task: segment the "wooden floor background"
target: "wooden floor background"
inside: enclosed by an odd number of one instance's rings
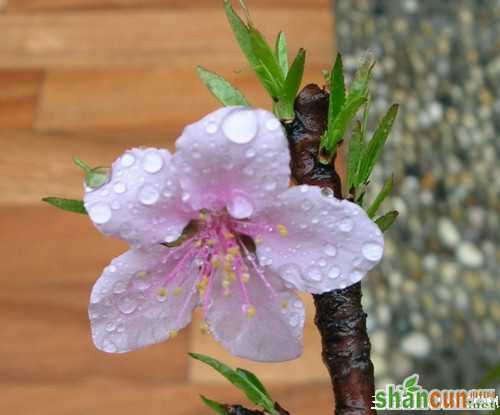
[[[275,397],[294,414],[331,413],[332,398],[320,356],[319,340],[312,323],[313,313],[309,299],[305,334],[306,352],[301,359],[285,364],[257,364],[233,358],[199,330],[199,318],[175,340],[126,355],[112,356],[97,351],[91,343],[86,308],[91,286],[105,265],[127,247],[123,244],[101,236],[86,217],[43,206],[39,198],[48,195],[82,197],[82,176],[70,159],[76,155],[94,165],[108,165],[128,146],[149,145],[171,148],[182,127],[218,106],[195,75],[195,65],[202,64],[227,76],[243,89],[254,105],[269,107],[269,102],[246,65],[232,37],[219,0],[0,0],[0,397],[0,413],[8,415],[195,414],[208,413],[198,398],[199,392],[222,401],[244,401],[240,393],[213,372],[187,358],[187,351],[202,352],[251,369],[264,379]],[[274,36],[280,28],[286,31],[292,51],[304,46],[308,53],[306,80],[321,82],[321,69],[328,67],[332,56],[332,20],[329,0],[248,0],[255,22],[267,36]]]

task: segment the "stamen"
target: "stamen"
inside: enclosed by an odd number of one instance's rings
[[[280,235],[280,236],[284,237],[288,236],[288,230],[285,225],[281,224],[277,224],[279,225],[276,225],[277,230]]]
[[[248,318],[250,318],[254,317],[256,313],[256,309],[253,305],[249,304],[245,304],[243,307],[245,313]]]
[[[168,290],[166,288],[162,287],[158,289],[158,295],[163,298],[167,297],[168,293]]]
[[[173,339],[173,338],[177,337],[178,333],[178,331],[176,330],[171,330],[169,333],[169,339]]]

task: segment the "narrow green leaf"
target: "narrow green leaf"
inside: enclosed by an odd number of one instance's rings
[[[281,119],[290,120],[294,118],[294,103],[302,81],[304,70],[306,53],[304,49],[300,48],[290,68],[284,84],[282,92],[279,98],[277,105],[278,110],[276,115]]]
[[[362,130],[362,143],[364,143],[364,137],[365,139],[367,129],[369,112],[371,101],[371,95],[368,93],[363,113]]]
[[[274,408],[274,403],[257,387],[244,376],[223,363],[211,357],[195,353],[189,353],[190,356],[205,363],[210,366],[221,374],[239,389],[243,391],[251,402],[262,407],[272,414],[277,415],[277,411]]]
[[[325,149],[331,156],[335,155],[337,145],[342,141],[347,129],[353,120],[361,106],[363,105],[366,99],[366,98],[362,96],[351,100],[346,101],[340,112],[333,122],[331,126],[322,138],[321,141],[321,147]]]
[[[197,72],[199,77],[203,83],[207,86],[210,91],[223,105],[228,106],[238,105],[243,106],[250,106],[250,104],[241,92],[221,76],[202,67],[203,66],[197,66]]]
[[[355,124],[348,146],[347,167],[347,171],[348,191],[355,187],[355,183],[359,165],[360,158],[362,147],[362,127],[359,121]]]
[[[255,72],[262,85],[273,98],[277,97],[279,89],[268,69],[261,63],[260,58],[255,54],[250,34],[250,30],[247,24],[244,23],[234,10],[230,0],[224,0],[224,3],[226,15],[234,34],[243,53],[246,57],[250,65]]]
[[[382,232],[386,231],[390,228],[397,218],[399,214],[399,212],[394,210],[387,213],[382,216],[379,217],[375,222],[379,227]]]
[[[284,32],[280,31],[276,39],[275,54],[284,77],[286,77],[288,72],[288,51],[286,37]]]
[[[375,131],[372,138],[363,152],[359,169],[359,174],[357,178],[356,185],[358,185],[367,181],[371,173],[376,162],[380,156],[383,147],[391,130],[398,111],[398,104],[393,104],[389,109],[380,122]]]
[[[201,398],[204,403],[211,409],[216,413],[222,415],[228,415],[227,411],[225,410],[223,405],[213,400],[209,399],[202,395],[200,395]]]
[[[329,124],[329,129],[332,124],[339,113],[345,101],[345,86],[343,70],[342,57],[340,53],[338,53],[330,77],[330,85],[329,108],[328,118]]]
[[[349,92],[347,98],[348,100],[357,97],[362,96],[366,96],[368,92],[368,84],[371,77],[371,73],[375,63],[371,56],[367,56],[361,66],[357,70],[349,87]]]
[[[63,210],[64,210],[76,213],[86,214],[87,212],[85,208],[82,200],[67,199],[54,197],[45,197],[41,199],[43,201]]]
[[[394,181],[392,175],[385,183],[382,188],[381,190],[367,211],[367,215],[371,218],[373,218],[377,212],[380,206],[387,196],[392,192],[393,188]]]
[[[271,400],[272,400],[270,396],[265,387],[255,374],[245,369],[241,368],[237,368],[236,371],[238,373],[242,376],[244,377],[258,389],[264,394]]]
[[[76,165],[81,168],[86,173],[88,173],[91,169],[91,167],[85,162],[77,157],[73,157],[73,160]]]
[[[249,30],[249,34],[253,50],[255,55],[259,61],[260,65],[265,68],[271,79],[270,79],[275,86],[275,92],[272,96],[277,97],[280,92],[284,82],[284,76],[272,49],[261,33],[257,29],[250,25]]]

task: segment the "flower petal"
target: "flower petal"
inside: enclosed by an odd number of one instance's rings
[[[302,341],[304,318],[305,313],[303,304],[293,290],[287,289],[277,275],[270,270],[266,270],[266,279],[273,288],[276,297],[273,297],[261,278],[254,270],[250,269],[250,280],[245,284],[250,302],[255,309],[255,316],[249,317],[246,313],[242,292],[236,281],[232,286],[229,296],[225,296],[220,280],[214,283],[212,301],[205,316],[207,321],[208,327],[215,339],[234,355],[253,360],[265,362],[284,361],[297,358],[302,354],[303,346]]]
[[[227,207],[230,214],[239,219],[248,217],[262,208],[288,187],[290,175],[289,163],[290,159],[288,145],[280,123],[272,114],[264,110],[241,107],[225,107],[210,114],[199,121],[186,127],[176,145],[177,150],[174,159],[182,174],[180,180],[187,199],[188,196],[194,209],[206,208],[210,209]]]
[[[171,242],[177,239],[193,215],[190,208],[182,203],[179,183],[171,160],[173,156],[166,150],[160,150],[152,148],[142,149],[135,148],[127,151],[113,163],[109,180],[106,184],[95,190],[87,189],[84,200],[85,206],[94,224],[105,234],[121,238],[134,245],[144,245],[165,242]]]
[[[184,247],[179,248],[173,252],[166,247],[160,246],[130,250],[113,260],[97,281],[92,290],[89,309],[93,341],[98,349],[111,353],[122,353],[160,342],[172,337],[190,322],[192,310],[200,302],[195,286],[197,273],[187,267],[177,278],[165,284],[165,278],[170,270],[177,264],[186,251]]]
[[[261,236],[262,242],[256,247],[260,263],[272,267],[280,276],[300,290],[315,293],[321,293],[344,288],[361,280],[382,258],[384,242],[382,234],[377,225],[370,220],[362,208],[355,204],[345,200],[340,201],[327,192],[316,186],[303,185],[290,188],[279,196],[275,204],[266,211],[258,219],[272,225],[273,229],[266,227]]]

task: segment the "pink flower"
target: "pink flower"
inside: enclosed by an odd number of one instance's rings
[[[268,111],[240,107],[225,107],[186,127],[176,144],[177,151],[174,156],[166,150],[138,148],[127,151],[113,163],[109,181],[97,190],[86,189],[85,206],[91,219],[102,233],[126,240],[131,246],[130,250],[113,260],[96,283],[92,291],[89,309],[93,339],[98,348],[107,352],[122,353],[172,338],[190,322],[193,309],[202,305],[208,331],[233,354],[258,361],[280,361],[296,358],[301,354],[304,307],[295,290],[318,293],[345,287],[359,281],[382,258],[383,240],[380,230],[356,204],[335,199],[328,191],[312,186],[289,187],[290,174],[288,145],[279,121]],[[169,248],[163,244],[178,240],[184,232],[192,235],[178,246]]]

